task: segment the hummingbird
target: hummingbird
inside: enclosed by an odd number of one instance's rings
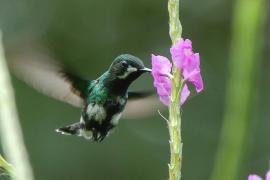
[[[143,99],[152,96],[152,92],[133,92],[128,90],[131,83],[145,73],[150,73],[151,69],[145,67],[141,59],[135,56],[128,54],[122,54],[116,57],[106,71],[100,76],[93,80],[86,79],[70,71],[63,65],[51,60],[51,59],[38,53],[32,53],[31,56],[24,56],[24,55],[14,58],[18,60],[12,62],[12,66],[17,76],[37,89],[48,95],[73,105],[81,108],[81,115],[78,122],[58,128],[55,131],[65,135],[74,135],[83,137],[86,139],[100,142],[104,140],[117,125],[127,105],[130,102]],[[147,111],[147,107],[135,103],[135,105],[131,106],[136,111],[139,105]],[[44,60],[40,61],[42,55]],[[145,106],[150,106],[146,102]]]

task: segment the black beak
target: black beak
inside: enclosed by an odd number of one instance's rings
[[[147,72],[151,73],[153,71],[150,69],[145,67],[145,68],[139,70],[142,72]]]

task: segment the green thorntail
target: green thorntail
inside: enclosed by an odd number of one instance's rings
[[[138,58],[129,54],[124,54],[117,56],[106,72],[96,79],[94,80],[89,80],[81,77],[69,71],[62,65],[50,60],[50,58],[44,58],[48,60],[37,60],[42,57],[37,53],[32,53],[31,56],[18,56],[12,64],[16,74],[25,81],[37,89],[48,95],[78,107],[82,107],[82,111],[80,121],[73,124],[56,129],[56,131],[64,134],[81,136],[87,139],[99,142],[103,140],[117,125],[122,114],[125,110],[126,104],[134,100],[145,99],[149,98],[153,94],[148,92],[129,92],[128,89],[131,83],[144,73],[147,72],[151,72],[151,69],[146,68],[141,60]],[[142,101],[142,103],[131,106],[136,113],[140,114],[152,107],[157,108],[156,103],[154,106],[153,101],[149,104]],[[139,113],[135,108],[140,108]]]

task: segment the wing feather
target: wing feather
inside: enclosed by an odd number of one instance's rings
[[[163,110],[165,108],[159,100],[158,97],[153,95],[153,93],[147,92],[140,93],[134,92],[130,92],[129,95],[131,95],[128,100],[127,104],[123,113],[123,118],[128,119],[134,119],[147,117],[152,116],[159,110]]]
[[[88,81],[81,79],[77,76],[70,73],[66,73],[64,67],[60,64],[53,60],[52,56],[43,49],[32,48],[28,47],[20,50],[20,51],[15,53],[15,57],[14,55],[9,58],[10,65],[14,72],[17,77],[44,94],[70,104],[77,107],[81,107],[84,103],[84,94],[87,89],[87,85]],[[82,89],[79,89],[76,85],[77,82],[79,82]]]

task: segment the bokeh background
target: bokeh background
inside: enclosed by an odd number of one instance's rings
[[[0,26],[4,33],[5,50],[9,52],[19,47],[26,46],[29,39],[34,39],[50,50],[58,60],[71,66],[78,73],[92,79],[98,77],[110,64],[115,57],[122,53],[130,53],[140,57],[149,67],[151,53],[169,56],[169,48],[171,43],[168,33],[168,24],[167,1],[157,0],[90,0],[86,1],[80,0],[0,0]],[[163,180],[168,178],[167,166],[169,159],[168,130],[165,122],[156,112],[150,117],[142,119],[122,119],[117,129],[103,143],[93,143],[80,138],[60,135],[54,132],[54,129],[78,120],[80,115],[80,110],[40,94],[13,76],[13,80],[20,119],[35,175],[37,180],[57,180],[61,179],[70,180]],[[229,75],[228,66],[231,37],[231,30],[234,1],[217,0],[191,1],[181,1],[180,16],[183,27],[183,36],[192,39],[195,51],[200,52],[202,73],[205,84],[204,92],[187,102],[183,108],[183,139],[184,143],[183,170],[183,180],[205,180],[210,179],[214,164],[224,113],[224,105],[226,85]],[[263,38],[263,43],[259,51],[262,55],[258,60],[255,76],[250,117],[253,123],[249,131],[248,145],[246,146],[240,179],[245,179],[249,173],[254,172],[263,175],[269,167],[270,153],[270,60],[270,37],[269,14],[266,10],[264,26],[262,33],[258,34],[258,39]],[[152,89],[152,80],[150,76],[144,75],[131,88],[140,90]]]

